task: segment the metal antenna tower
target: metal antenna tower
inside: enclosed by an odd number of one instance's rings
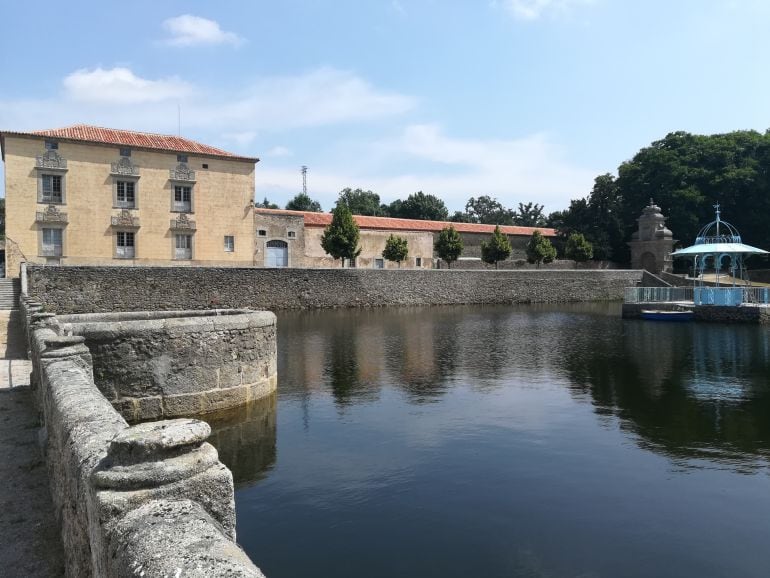
[[[303,165],[301,168],[302,178],[303,195],[307,196],[307,173],[308,167]]]

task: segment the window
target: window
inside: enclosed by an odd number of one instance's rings
[[[343,258],[343,267],[354,268],[356,268],[356,261],[355,257],[354,259]]]
[[[378,258],[376,258],[374,262],[374,267],[377,269],[384,269],[384,259]]]
[[[134,258],[135,254],[135,233],[127,231],[118,231],[116,234],[116,258]]]
[[[188,185],[174,185],[174,196],[173,211],[182,212],[191,212],[191,206],[192,188]]]
[[[121,157],[130,157],[131,155],[131,149],[127,147],[122,147],[119,149],[119,153]]]
[[[417,257],[415,260],[415,266],[418,267],[422,267],[422,259],[421,257]]]
[[[224,236],[224,251],[227,252],[234,252],[234,236]]]
[[[46,150],[57,150],[58,148],[58,143],[53,141],[47,141],[46,140],[45,145]]]
[[[177,157],[177,162],[182,163],[187,163],[188,161],[188,155],[180,154],[178,154]]]
[[[62,233],[62,229],[56,228],[42,228],[42,237],[41,254],[44,256],[52,256],[57,257],[62,255]]]
[[[288,238],[296,238],[296,232],[294,231],[288,231],[287,234]]]
[[[267,231],[262,229],[258,230],[258,236],[262,237],[266,237],[267,235]]]
[[[177,234],[175,237],[175,252],[174,259],[192,259],[192,235],[186,234]]]
[[[120,208],[135,208],[135,181],[116,181],[116,206]]]
[[[40,177],[41,188],[39,202],[44,203],[63,203],[63,188],[62,175],[42,174]]]
[[[203,169],[208,169],[209,167],[210,166],[206,163],[203,163],[202,166]]]

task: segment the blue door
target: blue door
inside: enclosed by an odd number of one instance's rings
[[[266,255],[266,267],[288,267],[288,245],[285,241],[277,240],[272,240],[267,242]]]

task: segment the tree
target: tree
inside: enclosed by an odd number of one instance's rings
[[[466,204],[465,211],[468,217],[468,222],[504,225],[510,225],[514,224],[515,212],[503,206],[497,199],[484,195],[475,198],[471,197]]]
[[[434,244],[434,249],[440,258],[447,262],[448,267],[451,269],[451,263],[457,260],[461,254],[463,249],[463,244],[461,236],[454,227],[451,225],[442,229],[437,240]]]
[[[266,196],[263,201],[260,203],[259,202],[254,205],[256,208],[273,209],[279,209],[280,207],[276,204],[269,202],[269,201]]]
[[[526,248],[527,261],[530,263],[535,263],[539,269],[541,263],[551,263],[556,257],[556,251],[549,239],[543,236],[539,230],[534,230]]]
[[[368,190],[345,188],[340,193],[337,204],[343,203],[347,205],[353,215],[379,216],[384,216],[385,212],[381,204],[379,195],[373,192]]]
[[[335,259],[342,259],[342,265],[344,268],[344,259],[354,260],[361,252],[361,248],[358,247],[360,236],[359,227],[355,222],[351,213],[348,207],[345,203],[338,203],[332,213],[332,221],[330,225],[326,227],[321,238],[321,245],[325,252],[330,255]]]
[[[518,205],[518,209],[515,213],[514,220],[514,224],[519,226],[534,227],[544,227],[546,224],[546,219],[543,213],[544,205],[531,202],[525,204],[520,202]]]
[[[385,248],[381,255],[387,260],[397,262],[400,269],[401,262],[405,260],[408,254],[408,246],[407,239],[390,234],[386,242]]]
[[[319,202],[314,200],[304,192],[297,194],[294,198],[289,201],[286,206],[286,210],[291,210],[309,212],[323,212]]]
[[[482,242],[481,247],[481,257],[483,262],[490,264],[494,264],[496,270],[498,267],[498,262],[507,259],[511,253],[511,245],[507,236],[502,233],[499,226],[496,226],[494,231],[489,241]]]
[[[591,243],[580,233],[572,233],[568,238],[565,249],[565,256],[569,259],[576,261],[576,267],[578,262],[584,262],[593,258],[593,248]]]
[[[449,215],[448,211],[443,201],[434,195],[426,195],[421,191],[409,195],[405,201],[397,200],[391,203],[388,207],[388,215],[392,217],[412,219],[446,221]]]

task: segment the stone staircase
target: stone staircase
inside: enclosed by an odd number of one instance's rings
[[[20,292],[20,279],[16,278],[0,278],[0,310],[4,310],[17,309]]]

